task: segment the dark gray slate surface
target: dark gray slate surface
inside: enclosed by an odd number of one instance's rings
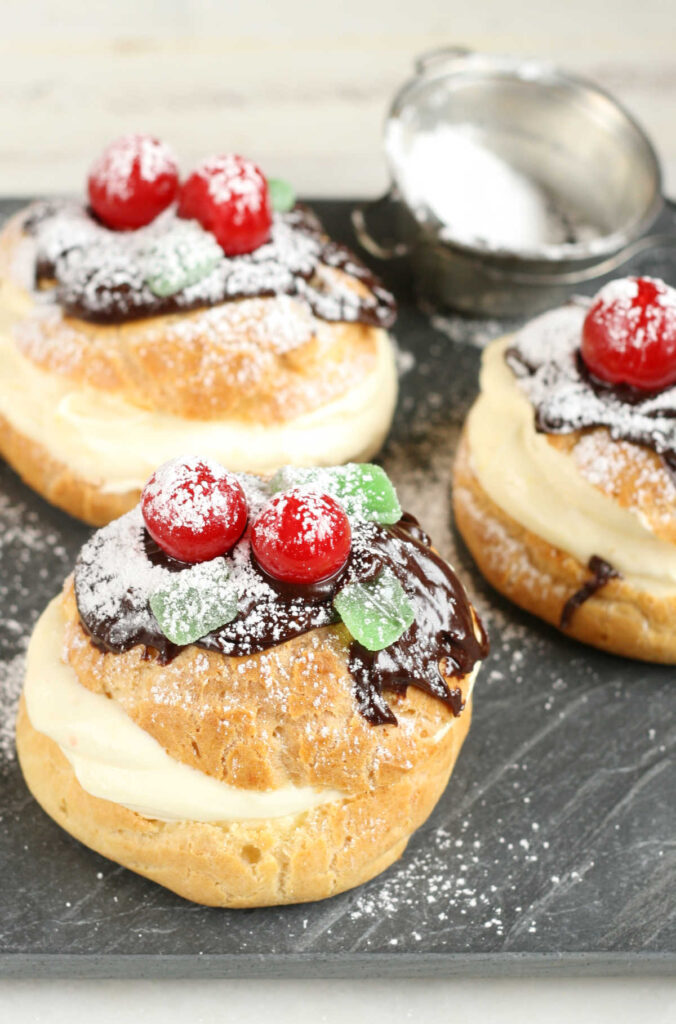
[[[404,304],[396,332],[402,351],[402,391],[395,427],[383,459],[408,507],[425,521],[445,554],[454,559],[486,619],[494,647],[477,685],[474,724],[452,781],[432,818],[414,837],[401,861],[365,887],[320,904],[256,911],[217,911],[194,906],[92,853],[65,834],[40,811],[26,791],[12,754],[10,717],[28,632],[46,602],[58,589],[88,531],[32,494],[5,465],[0,469],[0,833],[0,973],[15,975],[109,976],[510,975],[529,973],[667,973],[676,967],[675,862],[674,669],[623,661],[577,645],[505,603],[482,582],[452,527],[449,510],[450,467],[459,426],[475,391],[480,352],[476,341],[500,333],[502,325],[443,317],[430,322],[413,307],[404,269],[392,279]],[[331,231],[349,240],[346,203],[319,203]],[[658,255],[640,266],[676,282],[674,270]]]

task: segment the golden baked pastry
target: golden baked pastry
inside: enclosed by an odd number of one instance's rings
[[[616,654],[663,663],[676,662],[676,293],[661,283],[642,278],[611,282],[590,305],[579,301],[539,317],[515,335],[492,343],[484,353],[480,395],[467,418],[455,464],[453,498],[457,526],[482,572],[494,587],[521,606],[577,639]]]
[[[350,251],[330,241],[309,209],[298,206],[271,214],[266,240],[252,251],[226,256],[210,231],[171,205],[148,224],[126,231],[107,227],[82,202],[37,202],[11,219],[0,235],[0,454],[46,499],[92,524],[102,525],[135,505],[146,477],[162,462],[186,451],[201,451],[241,471],[269,473],[284,464],[323,464],[370,458],[380,447],[391,423],[397,389],[393,350],[387,330],[394,318],[394,300]]]
[[[455,575],[434,551],[416,521],[402,513],[390,482],[378,467],[352,465],[331,470],[286,470],[269,484],[252,477],[235,478],[207,460],[177,460],[157,472],[144,492],[142,505],[96,533],[81,552],[73,575],[39,620],[30,643],[25,686],[17,723],[17,750],[26,782],[39,803],[63,828],[100,853],[194,901],[215,906],[248,907],[322,899],[371,879],[400,856],[412,832],[428,817],[446,785],[470,723],[472,686],[487,646],[483,630]]]

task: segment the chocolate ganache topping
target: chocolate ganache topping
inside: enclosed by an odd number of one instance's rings
[[[288,213],[274,214],[270,240],[249,254],[229,257],[214,250],[215,240],[194,221],[181,220],[172,207],[145,227],[130,232],[107,229],[84,205],[73,201],[44,201],[32,205],[24,222],[24,231],[36,239],[35,274],[37,286],[55,282],[54,296],[66,313],[97,323],[110,324],[149,316],[192,310],[242,298],[290,295],[304,301],[316,316],[327,321],[347,321],[388,328],[397,315],[394,299],[365,265],[345,247],[327,238],[318,219],[306,206],[298,205]],[[181,257],[199,277],[170,294],[159,294],[150,287],[154,265],[172,258],[172,247],[182,246]],[[331,267],[356,278],[368,291],[362,296],[327,272]]]
[[[389,569],[402,585],[415,613],[415,622],[393,643],[378,652],[369,652],[354,639],[350,646],[348,662],[359,712],[372,724],[397,723],[383,691],[404,692],[410,684],[438,698],[458,716],[464,705],[460,688],[448,686],[439,668],[448,678],[465,676],[488,653],[488,641],[453,570],[430,549],[429,539],[412,516],[405,515],[393,526],[359,520],[352,523],[352,549],[347,563],[333,579],[310,585],[280,583],[263,572],[253,559],[246,535],[225,558],[238,594],[238,616],[195,642],[198,647],[230,656],[246,656],[260,652],[317,628],[340,622],[332,602],[336,592],[349,583],[371,581],[384,569]],[[172,575],[191,568],[167,555],[149,536],[138,507],[96,533],[83,548],[75,566],[75,591],[81,623],[95,645],[106,651],[122,652],[142,643],[148,654],[166,665],[182,650],[163,634],[149,606],[150,595]],[[268,495],[261,481],[241,476],[251,511],[261,507]]]
[[[596,379],[584,365],[579,353],[582,328],[587,309],[584,305],[574,302],[537,318],[520,331],[504,357],[534,408],[536,429],[542,433],[563,434],[596,427],[606,427],[614,440],[623,440],[646,446],[661,456],[670,472],[676,476],[676,386],[657,392],[643,392],[625,385],[613,385]]]

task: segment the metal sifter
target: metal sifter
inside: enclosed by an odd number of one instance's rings
[[[536,312],[562,301],[576,285],[604,276],[643,250],[676,242],[676,235],[645,235],[662,211],[661,172],[654,148],[643,130],[614,99],[598,87],[540,61],[473,53],[455,48],[430,52],[417,60],[415,76],[396,94],[385,124],[385,145],[392,185],[384,197],[353,210],[353,223],[362,246],[381,260],[409,255],[420,291],[434,301],[467,313],[489,316],[517,316]],[[447,186],[442,172],[430,177],[435,152],[446,158]],[[386,237],[376,229],[383,219],[389,224]]]

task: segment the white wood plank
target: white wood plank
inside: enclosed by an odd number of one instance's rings
[[[248,4],[187,0],[166,0],[162,3],[127,0],[99,4],[75,0],[0,3],[3,30],[0,46],[0,194],[63,191],[79,189],[93,155],[109,138],[129,129],[151,130],[173,142],[185,167],[207,153],[227,149],[240,150],[259,160],[268,173],[287,177],[306,195],[376,193],[387,181],[379,132],[394,89],[408,76],[414,54],[442,43],[461,42],[480,49],[542,55],[594,78],[614,92],[646,126],[662,155],[668,189],[676,194],[676,134],[673,130],[676,78],[673,44],[676,33],[676,4],[662,0],[574,0],[551,6],[535,0],[484,0],[478,5],[421,0],[404,4],[383,0],[345,0],[339,5],[310,5],[304,0],[249,0]]]

